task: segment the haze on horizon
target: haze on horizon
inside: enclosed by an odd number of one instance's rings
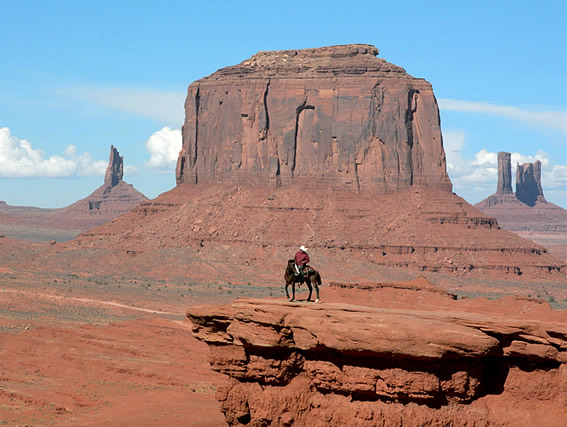
[[[448,170],[455,192],[473,204],[496,191],[497,151],[511,151],[513,173],[517,162],[542,161],[542,183],[546,199],[567,209],[567,7],[565,1],[547,1],[545,7],[524,1],[478,2],[469,5],[443,1],[384,4],[363,1],[348,5],[338,2],[289,2],[282,4],[251,1],[237,4],[214,1],[201,4],[173,1],[112,2],[107,0],[93,3],[64,0],[55,8],[47,2],[24,0],[1,0],[0,9],[5,21],[0,36],[0,199],[12,205],[63,207],[81,199],[102,184],[110,145],[115,145],[125,160],[125,180],[151,199],[175,186],[174,167],[181,144],[180,128],[184,118],[183,106],[187,85],[225,66],[237,64],[261,50],[296,49],[348,43],[369,43],[378,47],[381,57],[432,83],[439,104]]]

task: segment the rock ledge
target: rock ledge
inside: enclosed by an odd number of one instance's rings
[[[468,313],[386,309],[334,303],[313,305],[246,299],[223,307],[203,306],[190,309],[187,315],[194,324],[194,336],[210,345],[212,369],[232,377],[231,384],[216,395],[229,425],[288,425],[292,423],[316,425],[338,425],[347,420],[350,425],[386,424],[400,418],[414,417],[421,422],[437,423],[443,420],[463,425],[463,413],[472,424],[499,422],[498,414],[478,401],[498,399],[517,378],[537,372],[536,377],[553,378],[546,391],[557,394],[551,404],[562,416],[567,415],[567,398],[561,395],[561,387],[567,386],[567,324]]]

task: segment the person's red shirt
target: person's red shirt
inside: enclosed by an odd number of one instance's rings
[[[309,257],[307,253],[300,250],[295,255],[295,263],[299,266],[303,266],[306,264],[310,261]]]

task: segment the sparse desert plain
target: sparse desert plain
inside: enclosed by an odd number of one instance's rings
[[[221,307],[243,298],[282,304],[293,314],[297,309],[316,306],[322,312],[336,304],[380,308],[389,312],[412,309],[446,316],[449,312],[473,313],[510,319],[530,319],[534,321],[567,323],[567,293],[564,284],[461,278],[432,274],[426,279],[416,272],[376,269],[384,280],[380,282],[330,281],[324,276],[320,303],[306,303],[306,286],[299,289],[297,303],[288,303],[283,289],[283,265],[272,281],[247,283],[242,280],[207,283],[197,276],[197,281],[164,280],[134,275],[120,277],[24,272],[3,268],[0,274],[0,349],[1,365],[0,422],[9,425],[227,425],[215,395],[227,387],[228,377],[211,369],[208,345],[192,337],[192,324],[185,316],[186,311],[203,304]],[[488,395],[481,399],[483,408],[518,404],[523,399],[534,399],[539,404],[515,409],[512,425],[530,425],[533,414],[546,417],[547,425],[559,425],[553,415],[560,401],[557,393],[545,387],[556,387],[537,376],[539,369],[518,370],[509,389],[502,394]],[[563,369],[556,378],[563,386],[566,374]],[[497,415],[505,425],[506,411],[499,409]],[[530,423],[522,424],[525,416]],[[17,257],[18,249],[11,252]]]

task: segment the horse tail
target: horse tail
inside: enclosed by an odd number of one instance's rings
[[[316,272],[316,277],[317,283],[320,287],[322,284],[322,282],[321,277],[319,273],[320,272]]]

